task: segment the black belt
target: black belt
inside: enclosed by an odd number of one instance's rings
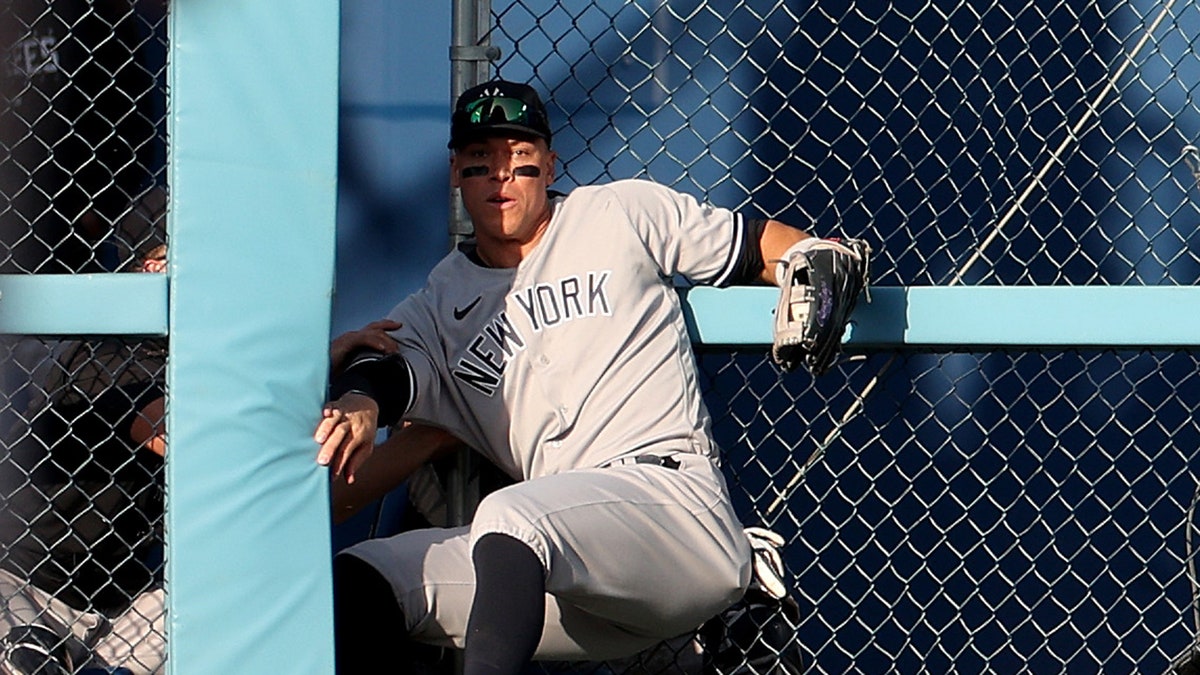
[[[681,462],[672,456],[668,455],[642,454],[643,455],[630,456],[619,458],[604,465],[606,467],[633,464],[646,464],[659,466],[673,470],[677,469],[681,466]]]

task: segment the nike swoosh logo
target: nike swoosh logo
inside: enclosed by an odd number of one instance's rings
[[[454,318],[457,320],[461,320],[467,316],[480,302],[482,300],[482,296],[480,296],[463,308],[454,307],[453,312]]]

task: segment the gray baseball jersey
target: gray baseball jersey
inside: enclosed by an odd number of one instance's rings
[[[402,534],[389,540],[366,542],[348,550],[376,567],[391,581],[416,639],[460,645],[471,600],[470,546],[482,535],[499,531],[529,543],[547,568],[548,623],[537,658],[596,658],[622,655],[690,629],[739,598],[749,580],[749,550],[720,473],[674,276],[720,285],[730,277],[743,241],[741,216],[647,181],[625,181],[577,189],[552,201],[553,217],[541,241],[516,269],[487,269],[456,250],[432,270],[426,287],[397,306],[389,316],[404,325],[396,332],[416,393],[405,418],[448,429],[522,482],[485,497],[469,530]],[[678,457],[679,468],[634,463],[632,459],[647,454]]]
[[[479,267],[461,252],[452,253],[433,270],[425,288],[396,307],[389,317],[405,325],[396,335],[416,380],[416,400],[406,417],[444,427],[517,477],[527,479],[576,468],[601,466],[620,456],[664,450],[712,454],[709,417],[701,400],[683,315],[671,279],[677,274],[703,282],[721,283],[736,257],[731,249],[742,220],[737,214],[699,204],[693,198],[647,181],[628,181],[578,189],[553,201],[554,216],[538,248],[515,270]]]

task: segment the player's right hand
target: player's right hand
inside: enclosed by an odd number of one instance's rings
[[[322,417],[313,439],[321,445],[317,456],[317,463],[331,468],[336,476],[343,476],[347,483],[353,483],[355,473],[373,452],[379,411],[378,404],[368,396],[355,393],[348,393],[337,400],[326,404],[322,411]]]

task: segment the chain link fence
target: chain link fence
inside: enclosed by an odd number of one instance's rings
[[[137,340],[111,337],[58,340],[32,338],[6,342],[0,355],[10,372],[20,372],[25,378],[11,388],[2,411],[5,431],[0,459],[0,529],[4,544],[0,561],[0,591],[5,605],[0,617],[4,650],[0,673],[81,672],[83,668],[121,665],[135,672],[158,672],[165,657],[165,608],[162,584],[164,499],[164,479],[162,415],[165,391],[165,339]],[[49,654],[64,671],[43,663]]]
[[[165,605],[162,584],[163,557],[165,338],[29,335],[0,338],[0,672],[75,672],[120,665],[134,672],[160,672],[165,662]],[[14,0],[0,5],[0,42],[3,106],[0,119],[0,275],[67,274],[153,270],[165,260],[166,161],[166,0]],[[121,298],[112,298],[112,311],[121,311]],[[48,655],[64,670],[53,669]]]
[[[165,0],[13,0],[0,6],[0,41],[3,45],[3,118],[0,122],[0,148],[4,158],[0,180],[0,273],[70,273],[115,271],[135,261],[139,253],[165,242],[166,31]]]
[[[817,672],[1168,672],[1171,661],[1190,648],[1195,633],[1193,520],[1197,441],[1197,360],[1194,352],[1071,351],[935,354],[875,354],[817,382],[780,379],[759,354],[706,353],[701,357],[735,498],[748,521],[766,523],[790,541],[785,558],[804,611],[797,633]],[[877,383],[855,416],[845,420],[872,379]]]
[[[825,236],[864,237],[875,246],[874,285],[1194,285],[1200,276],[1198,110],[1200,8],[1193,2],[938,1],[915,3],[664,0],[612,1],[495,0],[472,5],[489,18],[479,43],[500,48],[490,73],[535,84],[548,99],[564,175],[558,188],[638,176],[666,183],[708,201],[783,220]],[[783,535],[791,593],[801,608],[793,629],[810,672],[1184,672],[1200,626],[1196,598],[1194,517],[1200,437],[1197,353],[1191,350],[1043,349],[932,353],[912,350],[858,354],[821,379],[780,374],[761,349],[698,346],[698,357],[735,501],[746,525],[765,525]],[[683,638],[625,662],[590,666],[598,672],[713,672],[694,639]],[[764,672],[744,662],[733,672]]]

